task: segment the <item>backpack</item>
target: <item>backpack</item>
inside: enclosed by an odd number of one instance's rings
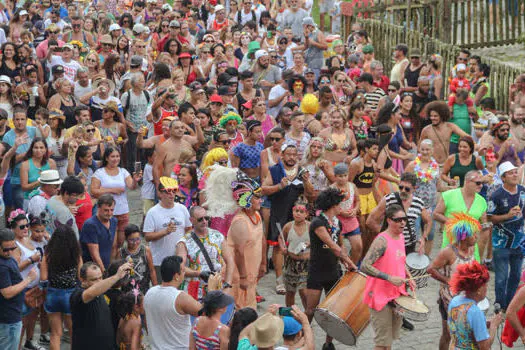
[[[242,17],[242,11],[244,10],[239,10],[237,14],[237,22],[240,26],[241,25]],[[251,10],[252,18],[252,19],[257,25],[257,20],[256,15],[254,10]]]
[[[132,91],[131,89],[127,91],[128,95],[126,101],[126,105],[124,109],[124,115],[125,117],[130,107],[131,95],[131,91]],[[149,92],[145,90],[143,90],[143,94],[145,95],[147,102],[147,104],[149,104],[151,98]]]

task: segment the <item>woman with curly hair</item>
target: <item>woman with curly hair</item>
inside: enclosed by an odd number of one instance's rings
[[[49,148],[45,139],[36,137],[33,140],[20,167],[20,181],[24,196],[24,207],[27,207],[27,202],[29,199],[32,191],[40,186],[39,178],[41,172],[45,170],[56,169],[56,164],[54,160],[49,158]]]
[[[78,272],[83,263],[81,256],[79,243],[73,230],[69,227],[61,224],[53,233],[49,242],[45,250],[41,265],[41,282],[42,286],[47,288],[46,300],[44,306],[49,318],[51,331],[51,335],[50,350],[59,350],[61,337],[63,332],[62,326],[64,321],[68,330],[72,330],[71,312],[69,299],[77,284],[78,278]]]
[[[478,348],[479,349],[490,349],[496,337],[498,327],[502,321],[502,314],[497,314],[491,319],[489,329],[487,329],[487,321],[484,314],[479,308],[477,304],[485,298],[487,293],[489,278],[489,273],[487,268],[476,261],[470,262],[472,263],[459,265],[449,281],[450,290],[453,295],[456,295],[450,302],[448,309],[448,326],[451,337],[451,348],[458,349]]]
[[[292,94],[287,101],[295,103],[300,106],[302,100],[307,90],[306,91],[307,84],[306,79],[301,75],[294,75],[288,82],[288,87]]]

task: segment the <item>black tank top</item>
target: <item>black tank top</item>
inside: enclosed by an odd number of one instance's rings
[[[405,73],[405,78],[407,82],[407,86],[412,87],[417,87],[418,77],[419,79],[421,69],[425,66],[424,65],[413,71],[410,70],[410,65],[406,68]]]
[[[365,165],[362,172],[358,174],[357,175],[354,179],[354,184],[355,184],[357,188],[372,188],[375,175],[374,168],[373,166],[367,166]]]

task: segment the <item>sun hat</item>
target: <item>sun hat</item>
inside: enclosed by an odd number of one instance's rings
[[[59,172],[56,170],[45,170],[40,173],[40,178],[39,176],[38,180],[41,184],[45,184],[58,185],[62,184],[63,180],[60,179]]]
[[[104,78],[94,81],[92,85],[92,89],[95,90],[99,87],[99,85],[103,83],[107,83],[109,86],[109,94],[111,95],[113,92],[115,88],[115,83],[111,80]]]
[[[507,172],[518,168],[509,161],[507,161],[499,165],[498,169],[500,176],[502,176]]]
[[[100,41],[101,44],[109,44],[114,45],[113,41],[110,35],[108,34],[104,34],[106,35],[102,35]]]
[[[270,313],[266,313],[260,317],[252,323],[252,327],[249,333],[249,338],[252,344],[260,348],[267,348],[275,345],[278,341],[282,339],[283,332],[284,328],[284,324],[281,318]]]

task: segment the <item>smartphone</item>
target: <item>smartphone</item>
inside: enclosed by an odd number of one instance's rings
[[[279,307],[278,312],[279,316],[292,316],[291,312],[292,310],[292,308],[290,307]]]
[[[141,166],[142,166],[140,161],[136,161],[134,165],[134,171],[135,173],[139,173],[141,170]]]

